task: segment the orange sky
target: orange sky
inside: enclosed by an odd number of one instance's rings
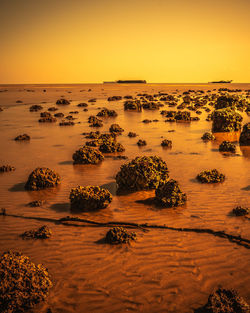
[[[207,82],[213,80],[232,79],[236,82],[250,82],[250,0],[126,0],[122,1],[116,0],[0,0],[0,36],[1,40],[0,59],[0,83],[73,83],[98,82],[121,79],[145,79],[149,82]]]

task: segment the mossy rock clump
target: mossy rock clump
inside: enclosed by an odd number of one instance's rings
[[[216,139],[214,135],[213,134],[209,132],[205,132],[201,138],[202,140],[207,141],[212,141]]]
[[[109,132],[113,133],[120,134],[125,131],[124,130],[124,129],[117,124],[112,124],[109,129]]]
[[[44,117],[39,119],[38,122],[41,123],[53,123],[57,121],[58,120],[54,117],[50,116],[48,117]]]
[[[139,139],[137,143],[138,146],[146,146],[147,144],[147,142],[145,140]]]
[[[124,146],[120,143],[119,143],[114,140],[106,140],[102,142],[99,147],[99,150],[104,153],[106,153],[121,152],[126,151],[125,150]]]
[[[20,236],[25,239],[46,239],[51,237],[52,233],[50,229],[45,225],[43,225],[43,226],[37,229],[26,231],[22,234]]]
[[[221,96],[217,98],[217,102],[215,104],[215,108],[216,110],[225,108],[229,107],[232,108],[235,104],[236,106],[237,101],[234,97],[225,95],[224,95],[222,96]]]
[[[142,105],[143,107],[143,109],[150,110],[158,110],[162,105],[156,102],[150,101],[152,102],[147,102]]]
[[[224,141],[220,144],[219,149],[219,151],[224,152],[230,152],[235,153],[236,151],[236,145],[233,143],[228,141]]]
[[[46,202],[43,200],[36,200],[31,202],[30,203],[29,201],[28,206],[33,207],[40,207]]]
[[[25,189],[28,190],[38,190],[53,187],[61,183],[61,179],[59,175],[59,174],[48,168],[42,167],[38,167],[29,175],[28,180],[25,185]]]
[[[78,150],[74,153],[72,157],[74,161],[74,164],[97,164],[104,160],[104,157],[100,151],[91,147],[87,146],[84,146]]]
[[[212,131],[215,132],[230,132],[239,131],[241,128],[242,116],[238,113],[236,111],[232,110],[229,108],[225,108],[223,109],[215,110],[213,113],[213,118]]]
[[[178,111],[175,116],[174,119],[177,121],[187,121],[187,122],[191,121],[191,117],[190,112],[186,111]]]
[[[140,101],[141,100],[128,100],[124,102],[124,110],[140,111],[141,111],[142,107],[142,105]]]
[[[55,113],[54,116],[55,117],[61,118],[65,116],[64,115],[62,112],[57,112],[59,113]]]
[[[31,107],[30,105],[29,111],[32,112],[36,112],[41,110],[44,108],[40,105],[32,105]]]
[[[244,299],[238,295],[238,294],[235,290],[231,289],[227,290],[228,289],[218,288],[218,289],[211,294],[210,294],[207,302],[204,306],[200,308],[195,310],[195,313],[249,313],[250,311],[250,307]]]
[[[30,140],[30,136],[26,134],[21,134],[23,135],[19,135],[13,140],[18,141],[29,141]]]
[[[1,313],[24,313],[42,301],[44,301],[48,295],[49,289],[53,286],[47,269],[41,264],[36,265],[27,257],[18,252],[8,251],[3,253],[0,259],[0,307]]]
[[[161,146],[164,147],[166,147],[171,148],[172,146],[172,141],[170,140],[165,139],[161,142]]]
[[[164,207],[176,207],[182,205],[186,202],[187,198],[186,194],[182,192],[178,183],[176,180],[171,179],[168,181],[160,183],[155,192],[156,201],[161,205]]]
[[[232,210],[232,213],[236,216],[244,216],[249,214],[249,209],[247,208],[243,208],[242,206],[238,206]]]
[[[46,112],[41,112],[40,115],[40,117],[47,117],[45,118],[50,117],[52,116],[50,112],[44,111]]]
[[[207,170],[203,171],[196,176],[197,180],[198,180],[202,183],[214,183],[223,182],[225,179],[225,175],[221,173],[216,169],[211,169],[213,170]]]
[[[141,190],[154,189],[158,187],[159,183],[168,179],[168,171],[167,164],[160,157],[156,156],[143,156],[141,157],[137,157],[131,161],[122,165],[119,171],[116,176],[116,182],[120,190],[124,190],[133,191]]]
[[[239,139],[240,145],[245,146],[250,146],[250,123],[246,123],[243,127],[243,130],[242,131]]]
[[[76,124],[72,121],[64,121],[66,120],[62,121],[59,123],[59,126],[72,126]]]
[[[114,110],[110,110],[106,108],[103,108],[99,113],[98,111],[97,116],[102,117],[116,117],[117,115],[116,111]]]
[[[77,187],[72,189],[70,193],[70,199],[71,207],[72,209],[83,210],[92,210],[103,209],[107,207],[111,202],[112,201],[112,197],[111,193],[107,190],[99,187],[100,186],[89,186],[85,187],[79,186]]]
[[[7,172],[14,171],[17,169],[15,167],[8,165],[4,165],[0,166],[0,172]]]
[[[138,135],[134,132],[129,132],[128,135],[128,137],[132,138],[137,136]]]
[[[122,96],[111,96],[110,98],[109,96],[107,100],[110,101],[118,101],[122,99]]]
[[[66,99],[61,98],[63,99],[58,99],[56,102],[57,105],[69,105],[70,103],[71,102]]]
[[[105,242],[111,244],[116,244],[129,243],[136,240],[136,234],[135,232],[131,232],[129,233],[125,228],[121,227],[113,227],[113,228],[109,230],[106,234],[105,238]]]

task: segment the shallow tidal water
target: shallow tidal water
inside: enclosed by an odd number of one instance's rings
[[[243,217],[233,217],[229,213],[237,205],[250,207],[250,147],[237,147],[236,155],[224,155],[217,150],[222,140],[237,140],[240,133],[216,134],[216,141],[205,143],[200,139],[203,133],[211,130],[212,122],[206,122],[207,112],[202,111],[201,120],[188,123],[166,123],[159,111],[175,109],[167,106],[155,111],[127,112],[123,110],[123,100],[107,102],[108,96],[121,95],[134,95],[141,93],[175,92],[179,94],[188,89],[208,91],[219,87],[250,89],[250,84],[201,85],[195,84],[149,84],[143,85],[93,84],[77,85],[22,85],[0,86],[0,90],[8,89],[0,94],[0,105],[4,110],[0,115],[0,128],[1,138],[0,165],[9,164],[16,167],[16,172],[0,173],[0,207],[7,208],[7,213],[33,217],[59,218],[69,215],[100,221],[119,221],[142,222],[179,227],[211,228],[250,239],[250,220]],[[114,246],[96,243],[106,235],[107,227],[78,227],[47,223],[54,235],[48,240],[24,240],[18,236],[26,230],[41,226],[45,223],[35,220],[0,216],[0,254],[7,250],[20,251],[36,263],[42,263],[49,269],[54,285],[46,302],[36,308],[35,312],[45,312],[49,306],[54,313],[92,312],[96,313],[131,312],[170,312],[191,313],[196,308],[206,303],[208,295],[217,287],[234,288],[250,303],[250,250],[226,240],[207,234],[190,233],[153,229],[146,233],[136,229],[138,240],[130,245]],[[137,202],[153,196],[155,191],[142,191],[124,195],[116,195],[115,175],[126,160],[114,160],[108,157],[99,165],[73,165],[72,153],[87,141],[81,133],[97,130],[90,127],[87,121],[88,116],[97,114],[103,106],[118,112],[118,117],[103,119],[104,127],[97,129],[104,133],[112,123],[118,123],[126,131],[116,140],[124,145],[126,151],[119,154],[128,156],[129,160],[140,155],[159,155],[167,162],[170,178],[177,179],[188,198],[187,204],[176,209],[161,209],[154,206]],[[114,196],[110,207],[97,212],[74,213],[70,211],[69,196],[71,188],[80,185],[99,185],[110,190]],[[59,127],[57,123],[38,123],[40,112],[29,112],[29,107],[34,104],[41,104],[46,112],[62,96],[73,101],[70,105],[58,106],[60,112],[80,111],[75,116],[80,123],[73,126]],[[24,184],[32,170],[42,166],[49,167],[61,174],[62,182],[59,187],[41,191],[24,191]],[[223,184],[200,184],[194,179],[201,170],[216,168],[227,176]],[[12,139],[25,132],[31,136],[30,142],[17,142]],[[42,207],[31,208],[26,205],[31,201],[42,199],[46,201]],[[172,149],[164,149],[160,144],[164,138],[174,141]],[[88,103],[88,113],[76,105],[81,102]],[[136,143],[140,139],[146,139],[147,146],[139,148]],[[145,119],[157,119],[160,121],[147,124],[141,122]],[[136,132],[139,136],[135,138],[127,137],[129,131]],[[250,120],[246,114],[241,113],[244,119],[243,124]],[[98,98],[94,104],[87,102],[91,98]],[[24,103],[15,103],[18,99]],[[26,89],[35,90],[29,93]]]

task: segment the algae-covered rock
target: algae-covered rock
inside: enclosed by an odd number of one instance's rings
[[[109,96],[107,100],[110,101],[118,101],[122,99],[122,96],[111,96],[110,98]]]
[[[147,142],[145,140],[139,139],[137,143],[138,146],[146,146],[147,144]]]
[[[215,140],[215,136],[211,133],[209,132],[205,132],[201,138],[202,140],[206,141],[210,141]]]
[[[250,146],[250,123],[246,123],[243,127],[243,130],[242,131],[239,139],[240,145],[245,146]]]
[[[1,313],[24,313],[26,312],[40,302],[45,300],[52,285],[51,279],[47,270],[44,266],[40,264],[36,265],[27,257],[18,252],[7,251],[3,253],[0,259],[0,307]]]
[[[59,174],[48,168],[42,167],[38,167],[29,175],[28,180],[25,185],[25,189],[28,190],[38,190],[53,187],[61,183],[61,179],[59,175]]]
[[[40,105],[32,105],[31,107],[30,105],[29,111],[32,112],[36,112],[41,110],[44,108]]]
[[[23,135],[19,135],[13,140],[18,141],[29,141],[30,140],[30,136],[26,134],[21,134]]]
[[[238,294],[235,290],[229,289],[229,290],[221,288],[218,288],[218,289],[211,294],[210,294],[207,302],[204,306],[200,308],[195,310],[195,313],[249,313],[250,311],[250,307],[244,299],[238,295]]]
[[[186,111],[178,111],[175,116],[176,117],[174,117],[176,121],[187,121],[187,122],[191,121],[191,117],[190,112]]]
[[[20,236],[25,239],[46,239],[51,237],[52,233],[50,229],[45,225],[43,225],[43,226],[37,229],[26,231],[22,234]]]
[[[116,117],[117,115],[116,111],[115,110],[111,110],[106,108],[103,108],[99,113],[98,111],[97,116],[102,117]]]
[[[140,101],[141,100],[128,100],[124,102],[124,110],[140,111],[142,110],[142,105]]]
[[[64,115],[62,112],[57,112],[59,113],[55,113],[54,116],[55,117],[61,118],[65,116]]]
[[[167,147],[171,148],[172,146],[172,141],[170,140],[165,139],[161,142],[161,146],[163,147]]]
[[[53,123],[57,121],[58,120],[54,117],[51,116],[47,117],[43,117],[38,120],[39,123]]]
[[[111,202],[112,201],[112,197],[111,193],[107,190],[99,187],[100,186],[89,186],[85,187],[79,186],[77,187],[72,189],[70,193],[70,197],[71,207],[72,209],[83,210],[92,210],[103,209],[107,207]]]
[[[91,147],[87,146],[84,146],[78,150],[74,153],[72,157],[74,161],[74,164],[97,164],[104,160],[104,157],[100,151]]]
[[[240,114],[233,110],[229,108],[225,108],[223,109],[215,110],[213,113],[213,118],[212,131],[215,132],[228,132],[239,131],[241,128],[242,117]]]
[[[129,243],[132,241],[136,240],[136,234],[135,232],[131,232],[129,233],[125,228],[121,227],[113,227],[113,228],[109,230],[106,234],[105,238],[105,242],[109,243],[110,244],[116,244]]]
[[[163,182],[160,183],[155,191],[155,193],[156,201],[160,203],[162,206],[167,207],[174,207],[182,205],[186,202],[187,198],[186,194],[182,192],[178,183],[176,180],[170,179],[169,181]]]
[[[162,104],[156,102],[150,101],[151,102],[147,102],[143,103],[143,109],[150,110],[155,110],[159,109],[162,105]]]
[[[124,130],[124,129],[117,124],[112,124],[109,129],[110,132],[113,133],[120,134],[125,131]]]
[[[14,171],[17,169],[15,167],[8,165],[4,165],[0,166],[0,172],[7,172]]]
[[[225,175],[221,173],[216,169],[211,169],[213,170],[207,170],[203,171],[196,176],[197,180],[198,180],[202,183],[214,183],[223,182],[225,179]]]
[[[233,143],[228,141],[224,141],[220,144],[219,149],[219,151],[224,152],[230,152],[235,153],[236,151],[236,145]]]
[[[102,121],[95,116],[89,116],[88,121],[89,122],[91,127],[102,127],[103,125]]]
[[[64,120],[60,122],[59,125],[60,126],[72,126],[76,124],[72,121],[66,121]]]
[[[105,140],[104,142],[103,140],[99,147],[99,150],[104,153],[106,153],[121,152],[126,151],[125,150],[124,146],[120,143],[119,143],[114,140]]]
[[[138,135],[134,132],[129,132],[128,135],[128,137],[132,138],[137,136]]]
[[[232,210],[232,213],[237,216],[244,216],[249,214],[249,209],[247,208],[245,208],[241,206],[238,206]]]
[[[57,105],[68,105],[71,103],[66,99],[65,99],[61,98],[63,99],[58,99],[56,102]]]
[[[38,207],[42,206],[45,202],[44,200],[36,200],[31,202],[30,203],[29,201],[28,206],[33,207]]]
[[[153,189],[157,188],[160,182],[165,181],[168,177],[168,171],[167,164],[160,157],[156,156],[144,156],[140,157],[137,157],[131,161],[122,165],[119,171],[116,176],[116,182],[120,190],[127,190],[131,191],[142,190]]]

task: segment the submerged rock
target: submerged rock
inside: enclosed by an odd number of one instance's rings
[[[124,146],[120,143],[119,143],[114,140],[106,140],[102,142],[99,147],[99,150],[104,153],[106,153],[121,152],[126,151],[125,150]]]
[[[129,243],[132,241],[136,240],[136,233],[134,232],[129,233],[125,228],[121,227],[113,227],[113,228],[109,230],[106,234],[105,238],[105,242],[109,243],[110,244],[116,244]]]
[[[41,123],[53,123],[57,121],[58,120],[54,117],[50,116],[48,117],[44,117],[39,119],[38,122]]]
[[[202,183],[214,183],[223,182],[225,179],[225,175],[221,173],[216,169],[211,169],[213,170],[207,170],[203,171],[196,176],[197,180],[198,180]]]
[[[141,157],[137,157],[131,161],[122,165],[119,171],[116,176],[116,182],[120,190],[125,190],[132,191],[152,189],[157,188],[160,182],[165,181],[168,177],[168,171],[167,164],[160,157],[154,156],[143,156]]]
[[[111,101],[118,101],[122,99],[122,96],[111,96],[113,97],[108,97],[108,99],[106,100]]]
[[[246,123],[243,127],[243,129],[240,136],[239,141],[241,146],[250,146],[250,123]]]
[[[14,171],[17,169],[15,167],[8,165],[4,165],[0,166],[0,172],[7,172]]]
[[[211,294],[210,294],[207,302],[204,307],[195,310],[195,313],[249,313],[250,311],[250,307],[243,298],[239,296],[237,292],[233,289],[229,290],[221,288],[218,288],[218,289]]]
[[[142,105],[140,101],[141,100],[128,100],[124,102],[124,110],[140,111],[142,110]]]
[[[213,118],[212,131],[215,132],[230,132],[239,131],[241,128],[242,116],[238,113],[236,111],[232,110],[229,108],[225,108],[223,109],[215,110],[213,113]]]
[[[72,157],[74,161],[74,164],[97,164],[104,160],[104,157],[100,151],[91,147],[87,146],[84,146],[78,150],[74,153]]]
[[[19,135],[13,140],[18,141],[29,141],[30,140],[30,136],[26,134],[21,134],[23,135]]]
[[[76,124],[72,121],[66,121],[64,120],[60,122],[59,125],[60,126],[72,126]]]
[[[178,183],[176,180],[170,179],[171,180],[165,182],[161,182],[155,191],[155,193],[156,201],[160,203],[163,207],[174,207],[182,205],[186,202],[187,198],[186,194],[182,192]]]
[[[103,209],[107,207],[111,202],[112,201],[112,197],[111,193],[107,190],[99,187],[100,186],[89,186],[85,187],[79,186],[77,188],[73,188],[70,193],[70,197],[71,207],[72,209],[83,210],[92,210]]]
[[[56,101],[57,106],[58,105],[68,105],[71,103],[66,99],[63,98]]]
[[[223,141],[220,145],[219,147],[219,151],[224,152],[230,152],[235,153],[236,151],[236,145],[231,142],[227,141]]]
[[[161,146],[166,147],[172,148],[170,147],[172,147],[172,141],[170,140],[165,139],[161,142]]]
[[[133,138],[131,137],[136,137],[138,135],[134,132],[129,132],[128,135],[128,137]]]
[[[36,112],[41,110],[44,108],[40,105],[32,105],[31,107],[30,105],[29,111],[32,112]]]
[[[23,234],[19,235],[23,238],[28,239],[46,239],[51,237],[52,233],[50,229],[45,225],[37,229],[33,230],[25,231]]]
[[[57,112],[59,113],[55,113],[54,116],[55,117],[60,117],[58,118],[64,117],[64,114],[61,112]]]
[[[40,302],[45,300],[52,285],[51,279],[47,270],[44,266],[40,264],[36,265],[27,257],[18,252],[9,251],[3,253],[0,259],[0,303],[1,313],[24,313],[26,312]]]
[[[61,179],[59,175],[59,174],[48,168],[42,167],[38,167],[29,175],[28,180],[25,185],[25,189],[28,190],[38,190],[53,187],[61,183]]]
[[[106,108],[103,108],[99,113],[98,111],[97,116],[102,117],[116,117],[117,115],[116,111],[114,110],[110,110]]]
[[[249,214],[249,210],[248,208],[244,208],[240,206],[238,206],[232,210],[232,213],[237,216],[244,216]]]
[[[112,124],[109,129],[110,132],[113,133],[120,134],[125,131],[123,130],[125,129],[121,128],[118,124]]]
[[[215,136],[211,133],[209,132],[205,132],[201,138],[202,140],[206,141],[210,141],[215,140]]]

